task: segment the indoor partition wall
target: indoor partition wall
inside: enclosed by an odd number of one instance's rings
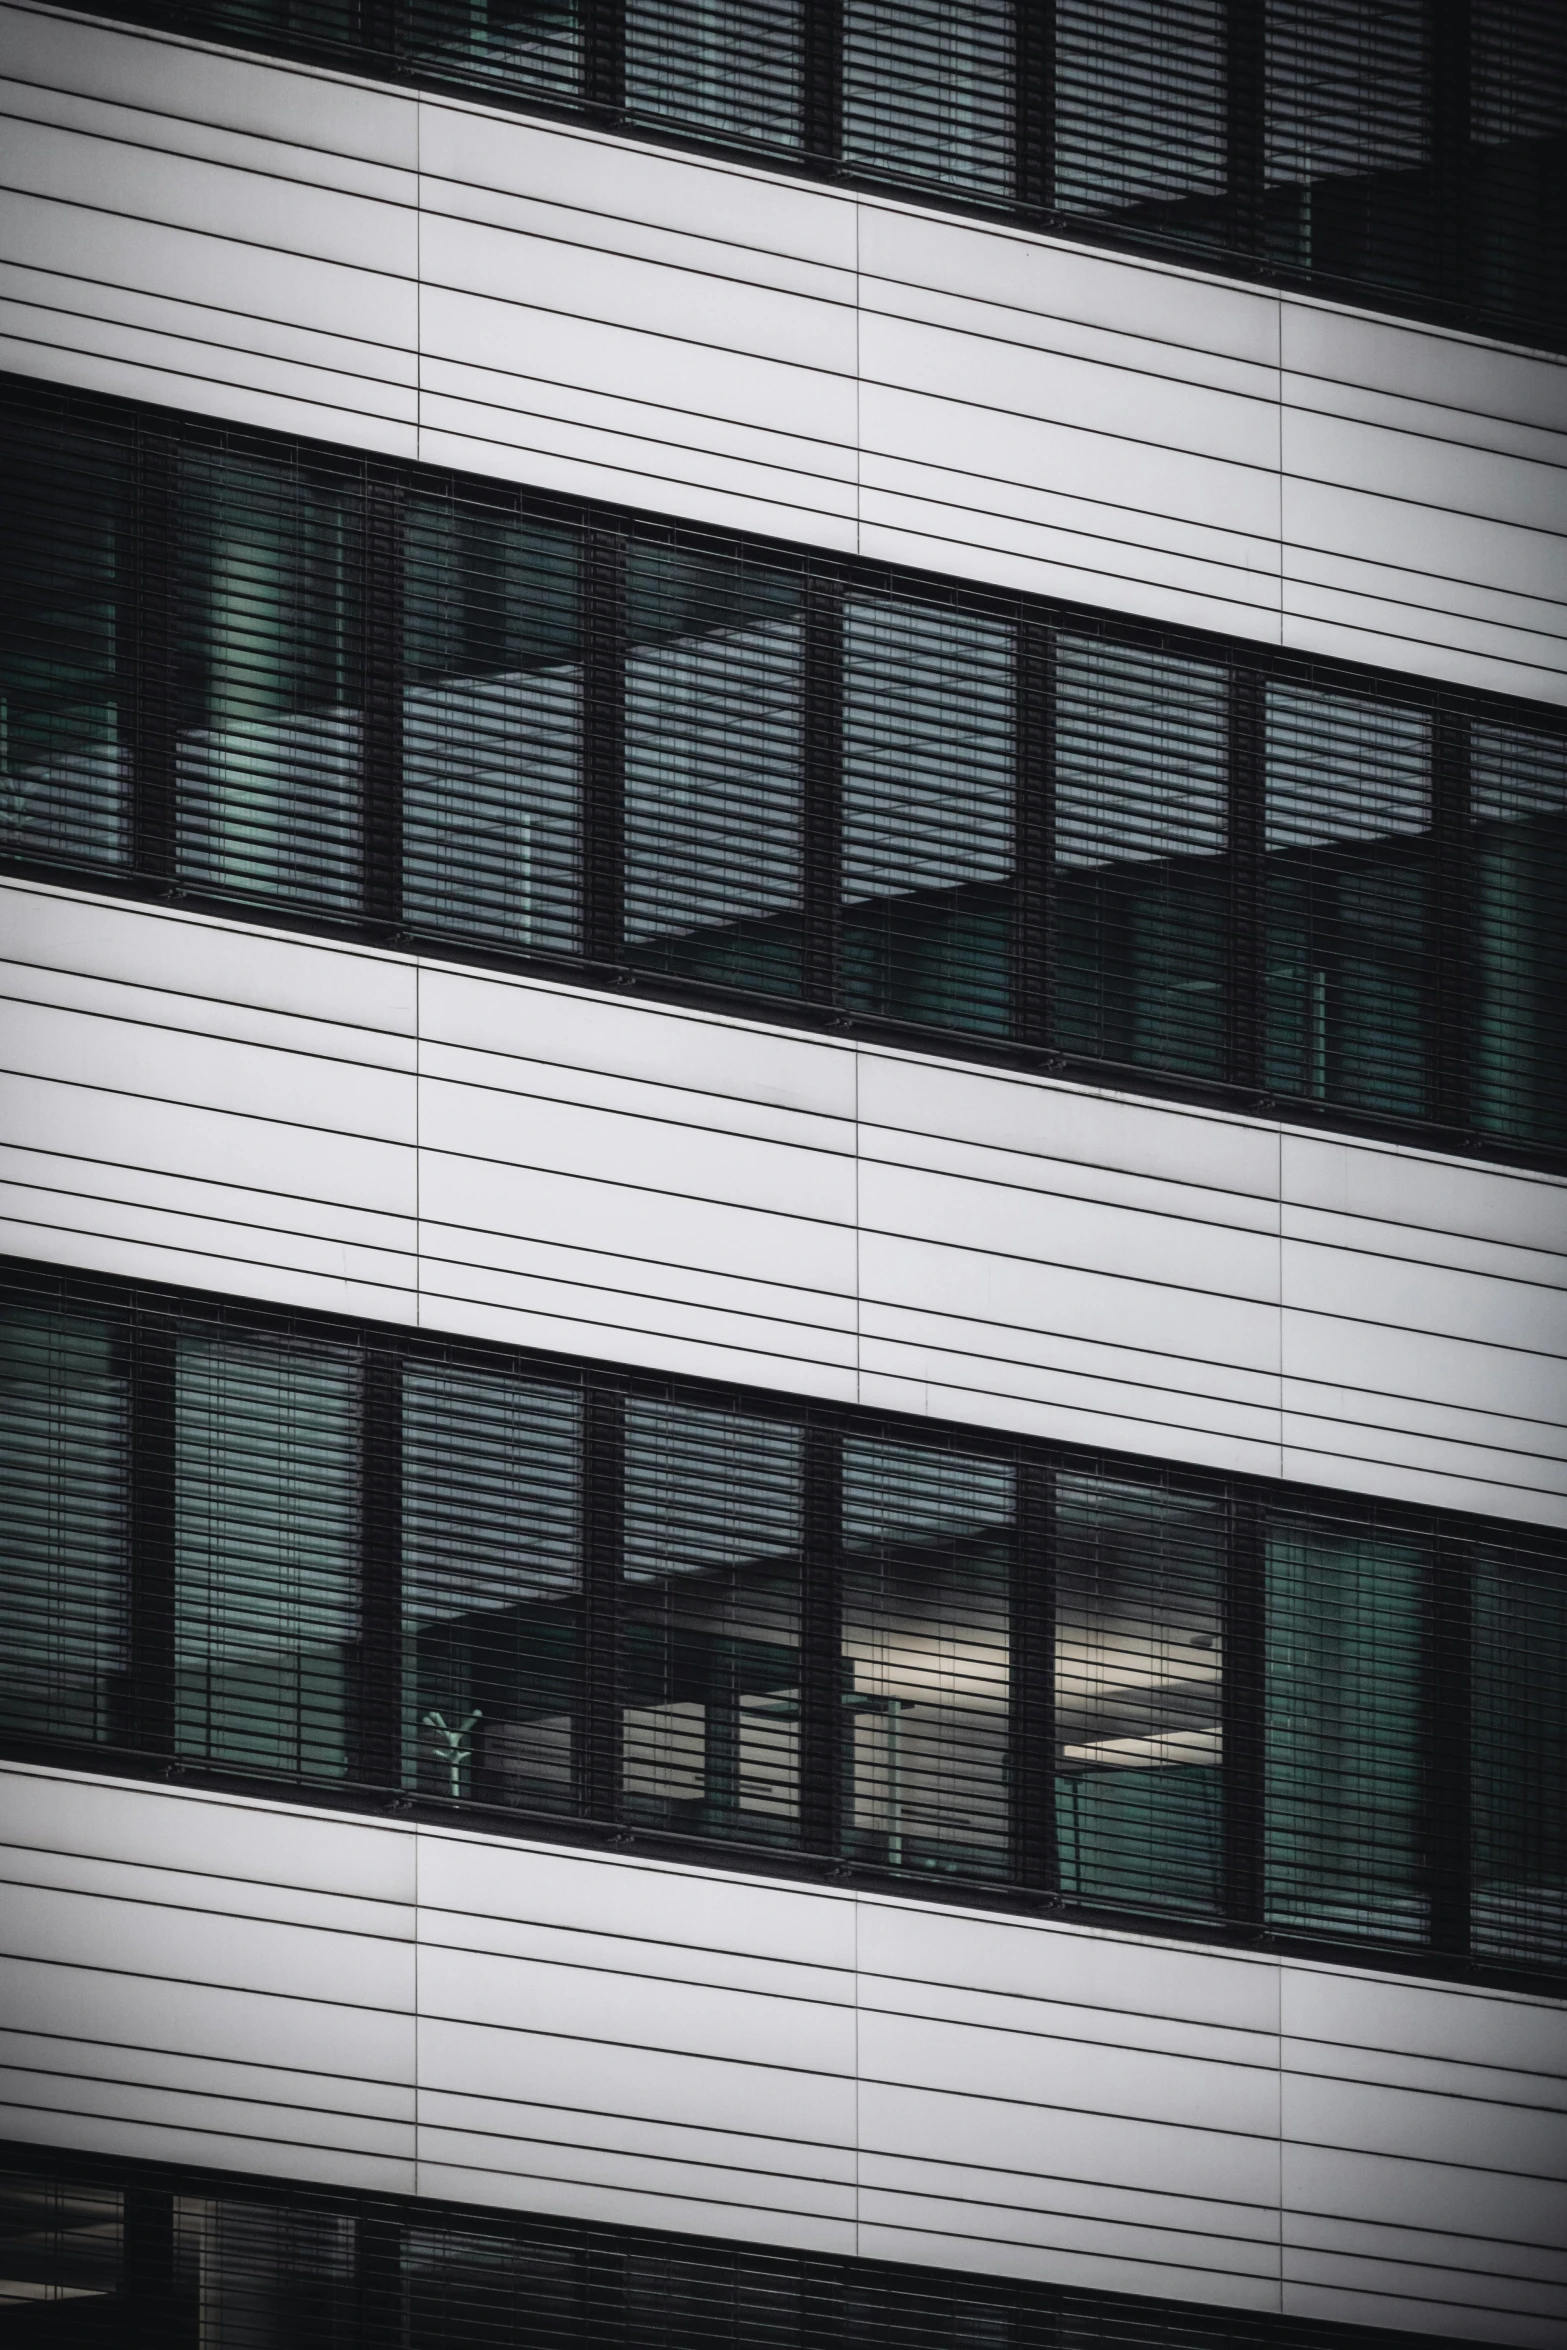
[[[320,924],[434,952],[540,963],[560,975],[681,992],[716,990],[763,1016],[867,1023],[947,1051],[1002,1051],[1107,1082],[1173,1086],[1295,1116],[1354,1120],[1535,1155],[1567,1152],[1567,930],[1567,727],[1560,714],[818,556],[530,498],[518,490],[17,385],[2,405],[7,582],[0,624],[0,853],[14,864]]]
[[[1207,1933],[1271,1934],[1493,1969],[1559,1970],[1567,1959],[1567,1558],[1558,1539],[1512,1527],[1071,1452],[1059,1448],[15,1266],[0,1298],[0,1481],[9,1499],[0,1582],[9,1635],[0,1674],[0,1734],[13,1750],[111,1769],[159,1768],[360,1802],[407,1801],[538,1834],[601,1827],[761,1864],[871,1872],[925,1892],[1048,1903]]]
[[[1124,245],[1551,343],[1567,324],[1559,259],[1567,223],[1567,38],[1550,0],[1056,0],[124,0],[114,14],[210,38],[288,52],[527,107],[580,112],[611,127],[748,151],[773,165],[1002,213],[1056,233]]]

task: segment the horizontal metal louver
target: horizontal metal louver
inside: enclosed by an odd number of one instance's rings
[[[1567,1967],[1567,1816],[1561,1798],[1567,1671],[1567,1558],[1558,1539],[1519,1528],[1143,1464],[420,1336],[13,1266],[0,1285],[0,1470],[14,1499],[0,1547],[0,1604],[15,1632],[0,1682],[0,1739],[16,1750],[339,1793],[370,1790],[540,1832],[567,1818],[747,1859],[788,1851],[934,1890],[1011,1886],[1095,1913],[1243,1929],[1534,1971]]]
[[[651,2350],[1060,2350],[1345,2350],[1397,2350],[1411,2335],[1307,2318],[792,2249],[296,2184],[270,2184],[162,2165],[11,2148],[0,2172],[0,2321],[21,2339],[155,2340],[173,2350],[364,2350]]]
[[[0,853],[14,861],[340,925],[438,952],[479,953],[676,990],[741,990],[750,1009],[829,1008],[938,1044],[1052,1053],[1095,1080],[1211,1088],[1303,1118],[1332,1114],[1539,1154],[1567,1152],[1567,946],[1554,910],[1567,883],[1567,736],[1560,713],[701,532],[67,394],[14,385],[0,397],[0,463],[12,554],[0,640]]]
[[[1554,0],[1231,0],[865,0],[317,0],[123,0],[114,14],[194,34],[591,117],[615,126],[800,162],[820,172],[1013,215],[1035,225],[1471,323],[1518,338],[1559,342],[1567,328],[1567,23]]]

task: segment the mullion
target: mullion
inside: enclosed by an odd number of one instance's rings
[[[625,108],[625,0],[581,0],[584,35],[583,96],[589,107],[611,117],[618,117]]]
[[[1048,213],[1053,197],[1053,127],[1055,23],[1055,0],[1019,0],[1014,17],[1014,193],[1016,206],[1026,220],[1037,223]]]
[[[802,139],[805,155],[830,167],[840,159],[842,148],[843,0],[803,0],[803,50]]]
[[[1259,0],[1225,0],[1226,206],[1230,249],[1238,256],[1256,255],[1262,247],[1265,176],[1265,14]]]

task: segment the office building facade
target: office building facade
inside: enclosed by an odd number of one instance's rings
[[[0,887],[6,938],[0,1743],[7,1901],[0,2331],[65,2343],[755,2346],[1559,2344],[1567,2327],[1562,2118],[1567,1912],[1567,1545],[1564,1541],[1567,31],[1538,0],[686,0],[170,0],[108,15],[2,0]]]

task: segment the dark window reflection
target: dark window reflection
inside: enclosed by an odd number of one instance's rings
[[[175,1379],[175,1644],[177,1749],[190,1758],[236,1769],[286,1773],[307,1780],[329,1780],[350,1774],[354,1677],[360,1618],[360,1362],[352,1346],[223,1334],[192,1326],[178,1336]]]
[[[0,574],[0,853],[118,865],[129,857],[130,724],[132,716],[135,564],[131,435],[12,414],[0,450],[0,540],[6,555]]]
[[[803,133],[803,0],[627,0],[625,15],[625,94],[628,111],[639,117],[670,122],[699,135],[788,148],[799,147]]]
[[[581,1689],[581,1398],[575,1391],[481,1369],[415,1363],[404,1372],[402,1411],[403,1499],[404,1769],[407,1783],[428,1794],[558,1812],[573,1805]]]
[[[1431,1546],[1419,1539],[1279,1515],[1269,1532],[1267,1559],[1266,1772],[1266,1913],[1271,1924],[1398,1941],[1420,1941],[1428,1926],[1423,1735],[1431,1598]]]
[[[408,49],[412,58],[436,75],[449,74],[456,78],[566,102],[582,94],[585,47],[580,0],[406,0]]]
[[[413,495],[407,504],[403,729],[403,911],[409,922],[527,952],[571,952],[581,946],[581,790],[583,685],[578,624],[578,535],[455,495]]]
[[[1221,1905],[1223,1590],[1226,1527],[1223,1502],[1124,1478],[1063,1474],[1057,1478],[1056,1823],[1063,1893],[1086,1903],[1215,1912]]]
[[[1154,231],[1206,246],[1223,237],[1226,154],[1225,8],[1222,0],[1054,0],[1055,203],[1065,213]]]
[[[1062,633],[1056,652],[1056,1038],[1068,1049],[1101,1058],[1219,1078],[1226,1058],[1228,711],[1226,671],[1213,664]]]
[[[1283,1092],[1362,1109],[1418,1117],[1429,1113],[1431,1068],[1431,722],[1424,712],[1302,687],[1270,684],[1267,689],[1265,1021],[1267,1082]]]
[[[1013,0],[843,0],[843,155],[861,170],[947,186],[974,197],[1006,201],[1014,190],[1014,63],[1016,36]]]
[[[1012,1020],[1010,975],[1015,777],[1015,631],[1009,624],[894,598],[850,598],[844,619],[843,822],[843,998],[855,1011],[1005,1036]]]
[[[650,969],[785,994],[798,993],[801,977],[802,660],[801,581],[797,573],[744,560],[636,542],[629,559],[625,734],[625,933],[628,958]]]
[[[363,595],[362,516],[358,484],[289,451],[207,449],[193,444],[180,451],[178,642],[180,677],[177,861],[180,878],[196,887],[310,904],[331,914],[356,911],[361,901],[363,728],[362,703]]]
[[[1567,1003],[1567,740],[1476,720],[1471,723],[1467,903],[1474,982],[1468,1001],[1470,1078],[1475,1122],[1490,1131],[1560,1146],[1567,1145],[1567,1053],[1563,1043]]]
[[[127,1333],[118,1319],[17,1305],[0,1312],[0,1598],[6,1631],[0,1650],[0,1724],[11,1734],[93,1742],[128,1733],[123,1701],[129,1630],[130,1437]]]
[[[623,1808],[630,1819],[679,1831],[774,1843],[794,1840],[799,1816],[799,1649],[803,1439],[799,1427],[752,1414],[633,1398],[625,1415],[622,1773]]]
[[[1266,233],[1269,256],[1279,263],[1369,282],[1417,296],[1433,283],[1435,211],[1432,201],[1427,6],[1418,0],[1266,0]]]

